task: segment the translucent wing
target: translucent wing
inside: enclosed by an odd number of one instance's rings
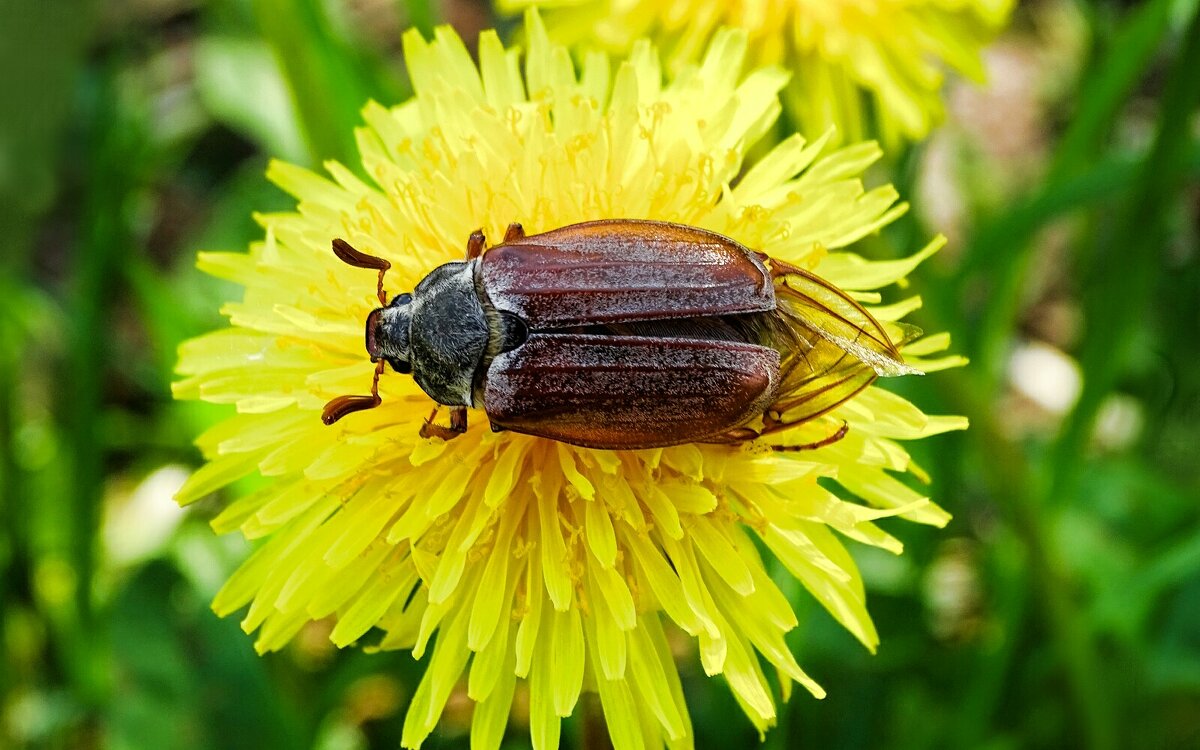
[[[789,268],[784,280],[783,296],[788,300],[788,311],[819,336],[868,365],[879,375],[884,377],[924,373],[904,363],[902,357],[884,329],[864,308],[835,286],[820,278],[803,270]]]
[[[884,377],[923,373],[906,364],[883,326],[860,305],[835,286],[801,269],[783,266],[782,282],[776,285],[780,330],[775,332],[775,343],[783,353],[782,382],[773,410],[779,413],[784,424],[794,424],[814,418],[845,402],[866,387],[879,375]]]

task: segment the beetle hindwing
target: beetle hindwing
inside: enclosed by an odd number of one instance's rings
[[[865,309],[837,287],[807,272],[794,269],[783,276],[777,288],[777,325],[771,343],[781,351],[783,376],[776,403],[771,408],[782,415],[783,426],[801,423],[825,413],[848,400],[873,382],[876,377],[922,373],[903,362],[902,356],[881,324]]]

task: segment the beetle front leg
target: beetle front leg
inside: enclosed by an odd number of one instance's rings
[[[479,229],[472,233],[469,238],[467,246],[466,260],[472,260],[479,257],[485,248],[486,241],[484,233]]]
[[[453,439],[466,432],[468,426],[467,407],[452,407],[450,411],[450,425],[447,427],[434,422],[440,407],[435,406],[430,415],[425,421],[420,429],[419,435],[423,438],[437,437],[447,441]]]
[[[503,239],[504,244],[522,239],[526,236],[522,225],[516,221],[509,224]]]

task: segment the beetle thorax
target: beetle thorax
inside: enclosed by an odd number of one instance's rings
[[[454,262],[436,268],[418,284],[412,295],[409,339],[412,374],[418,385],[438,403],[450,406],[472,406],[476,374],[484,358],[489,336],[487,321],[474,282],[475,262]]]

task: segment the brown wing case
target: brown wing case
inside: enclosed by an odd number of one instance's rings
[[[496,357],[489,370],[484,403],[493,426],[591,448],[612,449],[639,449],[692,442],[723,433],[762,413],[772,398],[778,381],[779,355],[774,349],[749,344],[685,339],[569,334],[535,334],[517,349]]]
[[[731,239],[701,229],[662,222],[623,220],[606,220],[573,225],[491,248],[481,258],[482,283],[494,307],[521,316],[532,329],[552,329],[586,325],[662,319],[715,316],[772,310],[776,302],[771,277],[759,258]]]

